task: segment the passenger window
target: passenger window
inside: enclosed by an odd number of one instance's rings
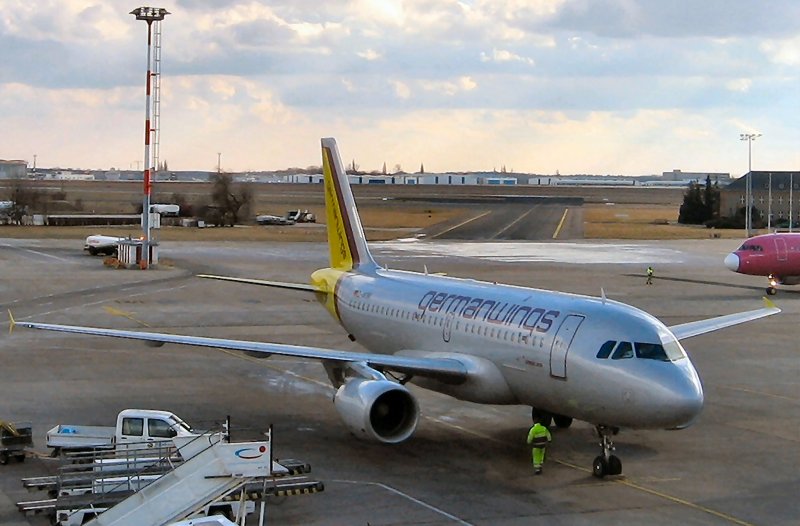
[[[150,437],[163,438],[171,438],[177,435],[177,432],[172,428],[168,422],[156,419],[148,419],[148,433]]]
[[[637,358],[665,361],[670,361],[662,345],[656,344],[636,342],[635,345],[635,349]]]
[[[144,427],[144,418],[123,418],[122,427],[122,434],[129,436],[142,436]]]
[[[606,341],[601,347],[596,357],[600,359],[606,359],[608,358],[616,343],[615,341]]]
[[[612,357],[613,360],[632,358],[634,356],[633,345],[629,342],[620,342],[616,348]]]

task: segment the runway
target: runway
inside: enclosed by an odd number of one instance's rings
[[[464,216],[434,226],[422,231],[428,239],[442,240],[522,240],[583,239],[583,200],[550,198],[523,204],[516,201],[503,202],[493,201],[489,204],[474,204],[466,205],[459,201],[452,201],[468,211]]]
[[[0,420],[33,420],[37,452],[44,453],[44,432],[58,423],[110,425],[121,408],[169,409],[190,422],[220,421],[228,414],[244,439],[274,425],[276,455],[307,460],[327,490],[317,495],[290,497],[270,504],[267,513],[270,525],[526,525],[539,521],[557,525],[651,524],[794,525],[800,516],[800,437],[800,367],[794,322],[800,310],[800,289],[785,288],[776,298],[783,314],[683,342],[700,374],[706,395],[706,408],[695,425],[683,431],[622,431],[615,441],[624,465],[624,478],[597,480],[590,475],[591,460],[599,450],[591,425],[577,421],[569,430],[555,429],[544,476],[534,477],[525,440],[530,414],[528,407],[475,405],[412,387],[424,414],[414,438],[402,445],[388,446],[357,441],[345,430],[331,402],[332,389],[319,363],[283,358],[258,359],[237,353],[169,346],[154,348],[131,342],[21,330],[0,339]],[[313,243],[163,243],[161,269],[147,272],[104,269],[100,258],[86,257],[74,241],[4,240],[0,245],[0,307],[12,308],[17,319],[123,328],[138,328],[137,319],[158,331],[360,350],[317,302],[294,292],[198,279],[195,271],[306,283],[311,271],[327,265],[327,246]],[[758,279],[730,273],[721,262],[737,241],[711,240],[625,243],[477,243],[407,241],[374,244],[376,258],[388,267],[431,272],[593,295],[601,294],[640,307],[669,325],[760,307],[763,284]],[[30,498],[18,478],[53,473],[56,461],[33,457],[25,463],[0,466],[0,525],[47,525],[44,517],[22,517],[12,503]],[[643,272],[648,263],[656,267],[655,285],[645,287]],[[111,316],[108,307],[127,312],[130,317]]]

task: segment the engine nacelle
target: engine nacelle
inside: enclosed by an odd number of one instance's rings
[[[334,398],[334,404],[347,428],[360,438],[392,444],[399,443],[409,438],[415,430],[418,422],[419,412],[417,401],[405,386],[391,381],[357,378],[351,378],[339,388]]]

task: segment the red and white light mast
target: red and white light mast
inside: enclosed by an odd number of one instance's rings
[[[169,12],[165,8],[139,7],[130,12],[138,20],[143,20],[147,22],[148,29],[147,46],[147,62],[146,95],[144,166],[143,180],[144,190],[142,216],[142,225],[144,237],[140,262],[140,268],[147,269],[151,261],[150,208],[151,186],[151,173],[154,168],[151,153],[151,139],[157,128],[152,126],[151,119],[153,104],[151,89],[154,74],[151,69],[151,57],[156,53],[155,61],[158,67],[160,60],[160,23]],[[158,42],[154,51],[152,40],[154,23]],[[161,75],[158,70],[155,75]]]

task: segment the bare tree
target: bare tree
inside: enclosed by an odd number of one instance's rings
[[[218,212],[220,221],[223,226],[228,224],[232,226],[238,223],[243,216],[249,214],[253,196],[252,185],[242,183],[234,184],[230,175],[225,173],[220,173],[211,175],[212,188],[211,197],[212,205]]]
[[[5,193],[7,200],[11,202],[10,207],[6,210],[6,214],[11,221],[16,224],[20,224],[24,216],[33,213],[43,200],[41,190],[33,185],[27,179],[9,179]]]

